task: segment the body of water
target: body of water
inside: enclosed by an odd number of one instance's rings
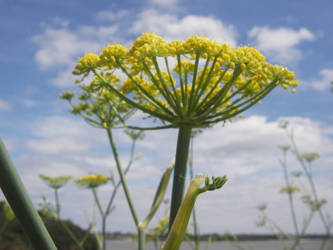
[[[293,242],[283,242],[275,240],[269,240],[265,241],[251,241],[231,242],[227,242],[219,241],[211,243],[205,242],[201,242],[200,246],[200,250],[283,250],[285,245],[291,246]],[[107,242],[107,250],[136,250],[137,247],[134,241],[128,240],[112,240]],[[320,250],[323,240],[319,240],[303,239],[302,242],[302,246],[304,250]],[[180,250],[192,250],[192,247],[187,242],[183,242]],[[148,250],[155,250],[153,242],[148,242],[147,246]],[[333,250],[333,245],[331,241],[326,248],[328,250]]]

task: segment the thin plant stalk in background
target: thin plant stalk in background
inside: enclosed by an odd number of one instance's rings
[[[134,222],[138,232],[138,249],[142,250],[146,249],[146,242],[145,229],[156,212],[162,201],[169,181],[169,178],[173,169],[173,164],[170,165],[165,171],[161,179],[159,188],[157,189],[153,203],[151,207],[150,211],[144,221],[140,222],[133,200],[130,193],[125,175],[126,171],[122,167],[113,134],[113,129],[119,124],[121,124],[133,114],[133,109],[125,102],[121,100],[111,92],[107,90],[100,91],[100,89],[96,88],[96,79],[92,79],[90,86],[82,85],[80,86],[83,91],[78,97],[79,102],[74,105],[72,100],[75,94],[70,92],[65,92],[59,97],[68,101],[72,107],[71,113],[78,114],[89,124],[95,127],[104,129],[107,134],[111,149],[116,165],[120,180],[116,187],[122,185],[129,208]],[[127,134],[135,141],[138,139],[142,138],[142,131],[137,132],[131,131],[133,132],[128,131]],[[118,84],[119,78],[111,75],[107,75],[112,83],[116,85]],[[132,144],[131,151],[132,155],[134,149]],[[129,163],[132,164],[132,158]],[[100,213],[102,211],[99,207]],[[103,245],[105,248],[105,241]]]
[[[109,182],[110,178],[100,174],[92,174],[80,178],[75,180],[74,181],[81,186],[87,188],[91,190],[94,198],[95,204],[96,204],[102,220],[101,240],[102,244],[101,248],[102,250],[106,250],[106,220],[107,216],[111,213],[111,207],[108,206],[106,210],[104,212],[97,194],[97,188]]]
[[[319,199],[314,180],[311,165],[314,160],[319,157],[319,153],[309,153],[301,154],[295,142],[292,128],[288,127],[288,122],[284,122],[280,124],[280,128],[284,129],[290,142],[290,145],[280,146],[279,147],[283,154],[283,158],[279,161],[283,169],[283,174],[285,182],[285,186],[281,188],[280,193],[284,193],[288,195],[288,200],[292,221],[294,228],[294,235],[287,234],[277,223],[266,215],[266,205],[261,205],[256,208],[260,211],[260,217],[257,223],[258,226],[267,226],[271,231],[274,234],[281,240],[289,239],[292,243],[290,247],[286,245],[284,247],[291,250],[299,249],[303,249],[301,240],[305,235],[311,224],[314,214],[318,213],[326,233],[325,237],[319,249],[320,250],[328,249],[330,239],[332,242],[332,237],[330,231],[333,225],[333,221],[328,214],[327,218],[324,216],[323,207],[326,203],[325,199]],[[294,206],[295,194],[297,192],[302,192],[303,194],[301,198],[304,204],[305,204],[309,211],[303,219],[303,224],[302,222],[301,227],[297,221],[297,212]],[[300,187],[294,184],[294,182],[290,178],[287,161],[287,154],[290,150],[293,153],[301,166],[301,171],[293,172],[293,176],[297,179],[300,184]],[[306,181],[304,184],[301,179],[302,175],[306,177]],[[307,187],[310,187],[311,193],[307,193]]]
[[[80,241],[76,236],[65,223],[61,220],[60,215],[61,207],[59,199],[59,189],[63,187],[71,178],[71,176],[66,176],[52,177],[41,174],[39,176],[50,188],[54,190],[55,208],[55,216],[59,221],[61,225],[66,232],[72,239],[80,250],[83,250],[83,246],[87,238],[88,237],[83,237]],[[90,229],[88,229],[86,233],[86,236],[88,236]]]
[[[301,154],[296,144],[294,137],[293,128],[288,128],[288,122],[286,122],[279,127],[284,129],[289,140],[291,144],[291,150],[300,164],[304,175],[305,175],[311,190],[311,196],[307,195],[303,197],[303,201],[308,204],[313,211],[318,213],[326,234],[326,238],[320,248],[321,250],[326,248],[330,239],[332,242],[332,237],[331,232],[333,225],[333,219],[328,216],[325,216],[323,210],[323,206],[328,202],[324,199],[320,199],[317,191],[313,177],[312,166],[312,162],[316,159],[320,157],[319,153],[313,152]]]

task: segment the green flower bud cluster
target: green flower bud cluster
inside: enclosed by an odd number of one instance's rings
[[[70,176],[66,176],[52,177],[41,174],[39,176],[47,185],[53,189],[58,189],[64,186],[72,177]]]
[[[297,186],[287,186],[285,187],[284,187],[280,189],[280,193],[288,193],[290,194],[295,192],[299,192],[300,190],[301,189]]]
[[[301,155],[300,158],[302,160],[304,160],[308,162],[309,163],[310,163],[316,159],[320,157],[320,155],[318,153],[314,152],[309,152],[311,153],[306,153]]]
[[[302,195],[302,199],[304,203],[308,205],[311,209],[313,211],[318,211],[321,207],[327,203],[327,200],[325,199],[321,199],[323,200],[316,201],[310,198],[312,197],[308,195],[304,195],[303,197]]]
[[[101,128],[111,128],[120,123],[124,123],[134,112],[133,108],[123,100],[121,99],[111,91],[105,88],[99,88],[99,78],[96,77],[91,80],[89,85],[79,84],[82,93],[76,95],[72,92],[66,91],[59,95],[60,98],[66,100],[72,106],[71,113],[82,116],[90,125]],[[100,74],[111,84],[115,85],[119,84],[120,79],[112,74]],[[76,96],[77,101],[74,104],[73,100]],[[87,65],[87,63],[83,63],[82,65]]]
[[[209,191],[213,191],[220,188],[227,182],[227,178],[226,176],[220,177],[216,177],[212,176],[211,181],[210,180],[208,176],[205,179],[205,185],[202,189],[201,187],[202,192]]]

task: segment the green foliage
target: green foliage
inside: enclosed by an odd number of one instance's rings
[[[81,239],[87,236],[87,238],[83,247],[84,250],[97,250],[98,248],[96,239],[93,235],[89,234],[87,235],[86,231],[75,225],[70,221],[61,221],[55,217],[49,216],[49,213],[40,212],[40,215],[48,230],[58,250],[77,250],[75,242],[73,240],[64,229],[64,225],[71,230],[71,231],[77,238]],[[12,213],[10,213],[11,209],[9,207],[4,201],[0,201],[0,246],[8,246],[13,247],[11,249],[31,249],[29,241],[24,232],[22,227],[18,221]]]

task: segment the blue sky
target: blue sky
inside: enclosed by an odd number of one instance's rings
[[[277,193],[282,184],[282,173],[278,163],[279,152],[275,146],[287,143],[284,133],[277,128],[279,121],[289,119],[295,128],[296,138],[302,150],[319,152],[322,156],[316,167],[319,188],[329,201],[333,200],[332,190],[333,138],[333,94],[329,91],[333,80],[333,32],[332,1],[307,1],[295,0],[289,1],[201,1],[157,0],[112,2],[99,0],[95,1],[62,0],[56,1],[29,0],[16,1],[0,0],[0,72],[2,77],[0,83],[0,133],[35,203],[39,201],[43,193],[52,199],[51,193],[37,177],[40,172],[54,176],[68,174],[79,177],[90,172],[99,172],[106,174],[114,167],[104,132],[89,127],[77,117],[68,114],[68,105],[56,97],[65,90],[76,90],[71,72],[78,58],[88,52],[98,52],[109,43],[129,44],[142,32],[153,31],[168,40],[181,39],[198,34],[235,46],[249,44],[257,47],[270,62],[286,66],[295,73],[300,83],[296,94],[276,89],[259,105],[244,114],[244,118],[222,127],[218,125],[199,136],[195,143],[195,171],[219,175],[229,174],[230,182],[223,191],[208,195],[199,200],[199,217],[202,221],[202,231],[265,232],[255,226],[256,213],[255,206],[263,201],[273,205],[269,213],[282,223],[286,230],[291,230],[291,223],[275,207],[285,206],[285,197]],[[129,176],[139,212],[143,216],[147,213],[149,201],[162,170],[173,157],[177,131],[171,131],[147,132],[146,139],[138,144],[138,151],[143,152],[144,157],[138,161]],[[72,218],[75,222],[85,225],[85,215],[92,203],[88,192],[70,184],[63,192],[63,216]],[[121,192],[116,203],[115,215],[111,215],[109,231],[135,231]],[[128,139],[118,131],[117,138],[124,163],[128,157]],[[99,191],[106,203],[111,187],[106,186]],[[312,232],[321,232],[321,226],[317,219],[311,228]],[[223,225],[213,223],[216,216],[226,218]],[[152,142],[160,142],[158,152]],[[306,212],[299,203],[300,214]],[[327,207],[332,211],[331,201]],[[79,214],[73,212],[81,207]]]

